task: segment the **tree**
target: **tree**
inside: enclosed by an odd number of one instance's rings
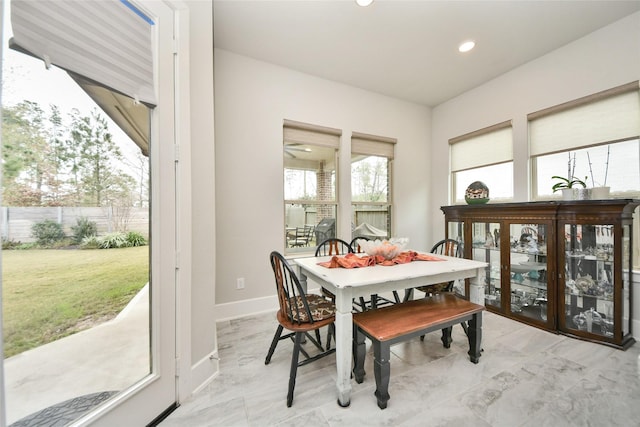
[[[132,188],[135,188],[135,181],[116,167],[116,163],[122,161],[123,157],[121,151],[114,141],[108,127],[107,121],[95,108],[89,116],[81,116],[76,109],[72,114],[71,137],[67,142],[67,147],[76,153],[72,161],[71,174],[77,190],[78,200],[80,204],[92,206],[104,206],[112,204],[116,201],[126,200],[130,204]]]
[[[387,201],[387,195],[388,191],[387,184],[387,158],[370,156],[359,161],[352,163],[352,187],[354,191],[354,201],[381,202]]]
[[[15,106],[3,108],[2,118],[3,158],[3,200],[5,205],[16,205],[27,206],[43,204],[43,193],[47,191],[46,186],[55,178],[55,169],[50,162],[49,132],[46,125],[45,113],[38,104],[30,101],[23,101]]]

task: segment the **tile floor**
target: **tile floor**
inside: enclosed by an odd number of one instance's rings
[[[239,426],[474,426],[640,426],[640,343],[623,351],[546,332],[485,311],[483,330],[483,354],[477,366],[468,360],[466,338],[460,326],[454,327],[451,349],[443,349],[438,333],[429,334],[423,343],[418,339],[392,347],[390,398],[387,409],[381,411],[376,404],[371,350],[367,355],[365,382],[353,384],[350,408],[341,408],[336,404],[335,381],[335,356],[329,356],[299,369],[292,408],[285,407],[292,342],[280,341],[271,363],[265,366],[264,359],[276,325],[275,314],[264,314],[218,323],[219,348],[221,373],[207,388],[187,400],[162,423],[160,427]]]

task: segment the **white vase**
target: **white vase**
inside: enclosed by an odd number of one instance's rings
[[[574,200],[574,193],[573,188],[565,188],[561,190],[562,192],[562,199],[565,200]]]
[[[573,191],[574,199],[575,200],[590,200],[591,198],[591,188],[573,188],[574,192]]]
[[[606,186],[602,186],[604,187],[593,187],[591,193],[591,199],[595,200],[608,199],[610,194],[610,187]]]

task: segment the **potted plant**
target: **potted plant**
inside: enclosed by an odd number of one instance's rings
[[[586,183],[587,177],[583,180],[571,175],[570,178],[567,178],[559,176],[552,176],[552,179],[560,180],[552,186],[553,193],[559,190],[562,190],[563,200],[588,199],[589,192],[586,188]],[[582,188],[573,188],[581,185]]]
[[[568,172],[567,177],[557,176],[552,176],[552,179],[560,180],[552,186],[553,193],[559,190],[562,190],[563,200],[586,200],[590,198],[590,189],[586,189],[586,182],[587,178],[585,175],[584,181],[574,176],[576,159],[574,155],[572,159],[570,151],[569,151]],[[582,188],[573,188],[581,185]]]
[[[593,186],[592,191],[591,198],[595,200],[598,199],[609,199],[610,188],[606,184],[608,172],[608,168],[610,155],[610,148],[611,147],[607,146],[607,156],[606,160],[605,169],[604,180],[602,186],[595,186],[596,182],[593,175],[591,159],[590,160],[589,152],[587,152],[587,156],[589,164],[589,169]]]

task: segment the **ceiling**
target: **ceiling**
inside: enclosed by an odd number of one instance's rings
[[[640,1],[523,1],[482,1],[376,0],[367,8],[358,7],[354,0],[266,0],[214,0],[214,43],[215,47],[326,79],[427,106],[437,105],[624,17],[640,10]],[[469,38],[476,42],[476,48],[465,54],[457,52],[457,46]]]

